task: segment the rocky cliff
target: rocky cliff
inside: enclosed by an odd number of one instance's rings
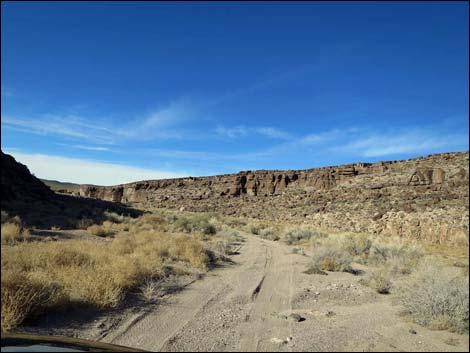
[[[82,185],[78,194],[82,196],[135,205],[142,208],[162,207],[177,209],[182,207],[190,211],[213,211],[228,215],[269,220],[282,220],[309,223],[324,228],[348,231],[388,234],[427,239],[437,242],[468,238],[468,181],[469,177],[468,152],[438,154],[409,160],[372,163],[357,163],[339,166],[300,170],[276,171],[261,170],[214,176],[143,181],[107,187]]]

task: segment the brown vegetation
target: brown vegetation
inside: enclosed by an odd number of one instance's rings
[[[2,246],[2,286],[1,291],[2,299],[1,330],[9,330],[41,313],[59,306],[74,305],[87,305],[99,308],[114,308],[120,305],[128,293],[144,290],[145,296],[150,297],[155,290],[156,283],[170,274],[180,274],[195,270],[206,271],[210,262],[215,257],[211,254],[217,242],[224,241],[222,253],[229,254],[233,243],[241,240],[238,232],[227,227],[221,228],[219,234],[212,234],[212,229],[208,234],[206,226],[210,215],[187,215],[173,216],[147,213],[139,219],[121,218],[116,215],[108,216],[121,223],[106,221],[101,225],[93,225],[87,229],[95,235],[115,235],[109,241],[101,242],[86,239],[51,242],[11,243],[7,246]],[[185,224],[193,231],[189,235],[172,229],[179,229],[181,224]],[[216,233],[216,225],[212,224]]]

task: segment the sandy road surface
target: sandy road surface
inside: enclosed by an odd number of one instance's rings
[[[234,265],[213,270],[202,280],[194,282],[184,290],[171,296],[169,301],[137,319],[129,319],[107,333],[103,341],[154,351],[361,351],[468,351],[468,336],[462,336],[446,332],[430,331],[406,321],[399,317],[400,308],[392,303],[389,297],[379,295],[357,283],[360,277],[345,273],[331,273],[327,276],[303,274],[309,262],[308,257],[294,254],[287,245],[247,236],[247,240],[242,247],[239,255],[233,256]],[[303,320],[297,322],[288,316],[293,313],[299,314]]]

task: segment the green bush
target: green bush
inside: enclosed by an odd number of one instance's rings
[[[372,241],[368,235],[364,234],[347,234],[343,239],[342,243],[343,249],[353,256],[356,257],[367,257],[369,253],[370,249],[372,245]]]
[[[376,265],[385,264],[394,264],[395,272],[403,274],[409,274],[412,270],[416,266],[423,255],[422,249],[417,245],[397,239],[390,239],[386,242],[379,239],[372,243],[367,261],[368,263]]]
[[[299,243],[300,241],[312,239],[326,238],[328,235],[308,226],[300,226],[296,227],[292,227],[287,229],[284,235],[284,241],[290,245]]]
[[[239,242],[243,241],[243,237],[241,236],[239,231],[232,229],[228,227],[223,227],[218,233],[217,231],[217,235],[232,243]]]
[[[195,214],[191,215],[179,216],[174,223],[174,227],[178,230],[184,231],[189,233],[198,231],[204,234],[209,235],[213,235],[217,233],[217,229],[215,225],[211,220],[210,215],[204,214]]]

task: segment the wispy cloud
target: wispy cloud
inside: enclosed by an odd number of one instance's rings
[[[14,156],[20,162],[28,166],[31,172],[38,177],[48,179],[53,179],[82,184],[113,185],[141,180],[172,178],[187,176],[188,173],[141,168],[120,164],[111,163],[64,157],[42,154],[30,154],[18,152],[17,150],[6,150],[5,152]]]
[[[60,136],[81,141],[86,141],[98,144],[116,144],[123,140],[182,139],[195,139],[195,134],[182,129],[178,126],[191,118],[192,111],[190,102],[180,100],[145,115],[130,119],[122,125],[118,125],[99,119],[86,118],[74,115],[64,115],[46,114],[37,116],[21,117],[9,115],[2,116],[2,126],[19,131],[41,135],[49,135]]]
[[[229,127],[218,126],[214,131],[216,135],[220,137],[233,139],[244,138],[249,136],[258,135],[273,139],[291,139],[292,135],[280,129],[272,127],[253,127],[241,126]]]
[[[137,117],[133,119],[122,128],[118,130],[119,135],[131,139],[137,138],[150,140],[155,138],[162,139],[191,139],[195,135],[190,133],[185,129],[181,128],[182,124],[192,121],[197,113],[197,104],[186,98],[180,98],[142,117]]]
[[[49,135],[60,136],[72,139],[91,142],[97,144],[115,144],[125,140],[132,140],[136,139],[149,141],[154,140],[200,140],[214,136],[202,129],[198,130],[191,130],[186,127],[187,123],[193,123],[199,119],[201,114],[208,109],[225,101],[266,88],[274,83],[282,81],[311,70],[311,66],[305,66],[260,81],[248,86],[233,90],[229,90],[215,98],[194,101],[187,97],[181,97],[146,114],[142,114],[134,117],[127,117],[122,125],[118,126],[114,123],[98,118],[84,117],[79,114],[72,115],[68,114],[41,114],[32,116],[10,115],[2,116],[2,126],[19,131],[41,135]],[[248,127],[241,126],[228,128],[222,127],[215,130],[215,136],[220,136],[227,137],[233,139],[251,135],[258,135],[273,139],[289,139],[292,135],[274,127]],[[9,94],[10,90],[2,86],[2,94]]]
[[[468,149],[468,132],[455,133],[443,131],[436,126],[390,131],[378,129],[374,130],[352,126],[339,129],[339,128],[308,134],[298,137],[293,136],[279,143],[260,149],[242,152],[238,148],[233,151],[220,152],[185,150],[159,149],[148,149],[138,152],[153,155],[166,159],[175,160],[214,162],[228,164],[235,161],[238,165],[249,164],[255,162],[261,167],[260,162],[274,161],[278,164],[284,164],[297,159],[300,155],[305,163],[311,163],[305,167],[313,166],[316,157],[341,159],[347,162],[354,162],[361,158],[369,158],[394,156],[417,156],[421,154]],[[219,129],[219,133],[226,137],[239,138],[248,136],[255,128],[238,127],[231,129]]]
[[[58,145],[59,145],[71,148],[85,150],[92,151],[109,152],[113,152],[113,150],[111,148],[103,146],[85,145],[74,144],[70,144],[58,143]]]
[[[378,157],[394,155],[429,153],[448,150],[458,150],[462,148],[468,147],[468,134],[451,132],[447,133],[439,130],[423,129],[415,129],[406,131],[384,132],[372,132],[359,137],[338,148],[338,150],[352,154],[356,154],[365,157]]]
[[[232,153],[230,152],[222,153],[206,151],[173,150],[171,149],[146,149],[138,152],[165,158],[172,159],[190,160],[205,161],[205,162],[210,161],[224,162],[231,161],[241,161],[248,160],[252,161],[273,154],[270,149],[261,150],[249,152],[236,152]]]
[[[312,133],[306,135],[302,137],[299,141],[301,144],[310,145],[323,144],[340,140],[344,140],[345,138],[349,138],[359,131],[359,129],[352,127],[341,129],[334,129],[320,132]]]
[[[8,116],[2,116],[2,125],[8,128],[40,135],[51,135],[62,136],[75,139],[89,141],[104,144],[109,144],[113,142],[113,133],[112,129],[97,124],[75,116],[67,116],[45,115],[32,118],[20,118],[6,115]]]

